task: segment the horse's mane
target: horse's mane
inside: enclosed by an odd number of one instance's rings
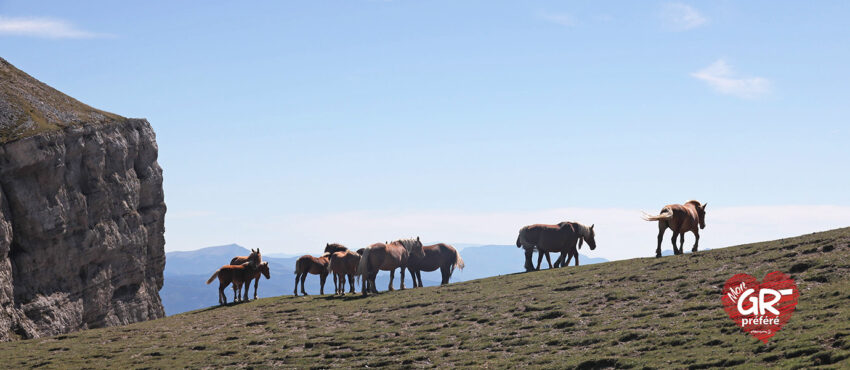
[[[695,200],[690,200],[684,203],[685,204],[695,204],[697,206],[701,206],[701,203],[699,201]]]
[[[590,228],[582,224],[575,222],[572,223],[579,235],[584,238],[585,237],[590,237],[591,233]]]
[[[409,252],[411,251],[413,247],[417,245],[419,243],[421,244],[417,239],[413,238],[409,238],[405,239],[401,239],[391,242],[400,244],[405,247],[405,249]]]

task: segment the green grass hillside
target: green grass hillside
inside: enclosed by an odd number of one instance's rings
[[[133,325],[85,331],[56,337],[0,344],[0,358],[6,367],[191,367],[252,366],[315,367],[412,366],[567,367],[702,368],[739,365],[746,367],[776,366],[787,367],[822,365],[847,368],[850,356],[850,227],[786,239],[658,259],[648,258],[495,277],[439,287],[390,292],[368,297],[277,297],[226,307],[215,307]],[[801,293],[797,310],[787,325],[766,345],[740,330],[726,315],[720,300],[722,286],[734,273],[748,273],[761,279],[774,269],[792,274]],[[645,244],[637,247],[652,255],[654,235],[649,235]],[[522,253],[517,252],[517,264],[522,264]],[[216,294],[215,288],[208,287],[210,296]]]

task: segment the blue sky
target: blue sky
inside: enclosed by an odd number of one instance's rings
[[[157,133],[168,208],[166,250],[184,250],[231,242],[282,252],[312,251],[329,240],[355,245],[418,234],[431,241],[512,244],[517,229],[524,224],[572,219],[606,230],[634,230],[608,239],[606,259],[652,254],[656,227],[640,220],[638,214],[692,198],[709,202],[708,226],[701,242],[713,247],[849,224],[848,183],[850,95],[849,3],[838,1],[801,5],[796,2],[672,2],[320,1],[236,3],[232,2],[55,2],[1,1],[0,6],[0,55],[31,75],[88,104],[126,116],[148,118]]]

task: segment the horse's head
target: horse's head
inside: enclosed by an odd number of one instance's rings
[[[424,258],[425,256],[424,249],[419,237],[417,236],[410,250],[411,254],[412,254],[420,258]]]
[[[326,247],[324,250],[325,253],[334,253],[338,251],[346,251],[347,249],[346,247],[340,244],[336,243],[326,243]]]
[[[587,230],[587,234],[582,236],[582,239],[587,243],[591,250],[595,250],[596,246],[595,239],[595,235],[594,226],[596,226],[592,224]]]
[[[699,218],[699,223],[700,229],[704,229],[705,227],[705,210],[707,203],[706,203],[696,207]]]
[[[255,266],[259,265],[262,261],[261,256],[259,249],[260,248],[255,249],[257,250],[251,249],[251,253],[248,257],[247,260]]]
[[[264,275],[266,279],[270,279],[270,271],[268,266],[268,262],[265,262],[265,261],[260,264],[260,272]]]

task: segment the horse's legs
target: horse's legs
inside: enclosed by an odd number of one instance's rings
[[[369,275],[371,275],[367,272],[363,272],[361,279],[362,284],[361,285],[361,293],[363,296],[367,295],[368,287]]]
[[[574,253],[575,259],[575,266],[579,266],[579,255],[577,251]]]
[[[683,233],[680,233],[679,244],[680,255],[681,254],[685,253],[683,252],[684,244],[685,232],[681,232]]]
[[[306,296],[307,294],[304,287],[305,285],[306,278],[308,274],[309,273],[306,272],[302,273],[300,282],[301,284],[301,293]]]
[[[389,284],[388,291],[393,291],[393,284],[395,273],[395,269],[392,269],[390,272],[390,279]]]
[[[656,258],[660,258],[661,256],[661,246],[663,239],[664,234],[666,230],[667,224],[663,221],[659,221],[659,230],[657,238]]]
[[[552,265],[550,257],[550,253],[548,252],[546,252],[545,255],[545,257],[547,261],[549,268],[550,269],[552,269],[553,265]]]
[[[535,270],[539,271],[542,261],[543,257],[545,252],[538,250],[538,262]]]
[[[298,285],[300,277],[300,274],[298,273],[296,273],[295,282],[295,287],[293,293],[296,297],[298,294],[297,289],[298,291]]]
[[[440,267],[442,277],[441,281],[441,285],[445,285],[449,283],[450,276],[450,272],[451,267],[445,266],[441,266],[441,269]]]
[[[423,284],[421,276],[421,270],[417,270],[416,273],[416,278],[418,281],[418,285],[419,287],[423,287]]]
[[[219,290],[219,303],[223,305],[226,305],[226,294],[225,296],[224,289],[226,288],[226,284],[224,282],[220,282]]]
[[[673,248],[674,255],[678,255],[682,252],[676,247],[676,240],[679,234],[680,233],[678,233],[674,231],[671,240],[673,247]]]
[[[400,290],[404,290],[405,288],[405,273],[406,267],[401,267],[401,277],[400,286]]]
[[[239,302],[241,298],[239,293],[237,291],[237,285],[234,281],[232,288],[233,288],[234,296],[233,302]]]
[[[348,278],[350,287],[350,293],[355,293],[355,278],[354,274],[348,274]],[[344,283],[343,285],[343,292],[344,290]],[[344,282],[344,276],[343,278],[343,284]]]
[[[698,250],[698,244],[700,236],[699,235],[698,231],[694,230],[693,232],[695,236],[695,243],[692,249],[692,252],[697,252]]]
[[[369,277],[370,291],[377,294],[378,292],[376,286],[376,277],[378,273],[377,269],[375,272],[369,274]]]
[[[260,277],[259,276],[255,278],[254,285],[254,297],[255,301],[258,297],[257,294],[258,283],[260,279]]]
[[[249,301],[250,281],[251,280],[247,280],[242,283],[244,284],[240,284],[240,290],[244,289],[243,296],[243,300],[245,301]]]
[[[320,273],[320,295],[324,295],[324,291],[323,291],[327,276],[328,276],[328,273],[327,272],[324,272]]]

